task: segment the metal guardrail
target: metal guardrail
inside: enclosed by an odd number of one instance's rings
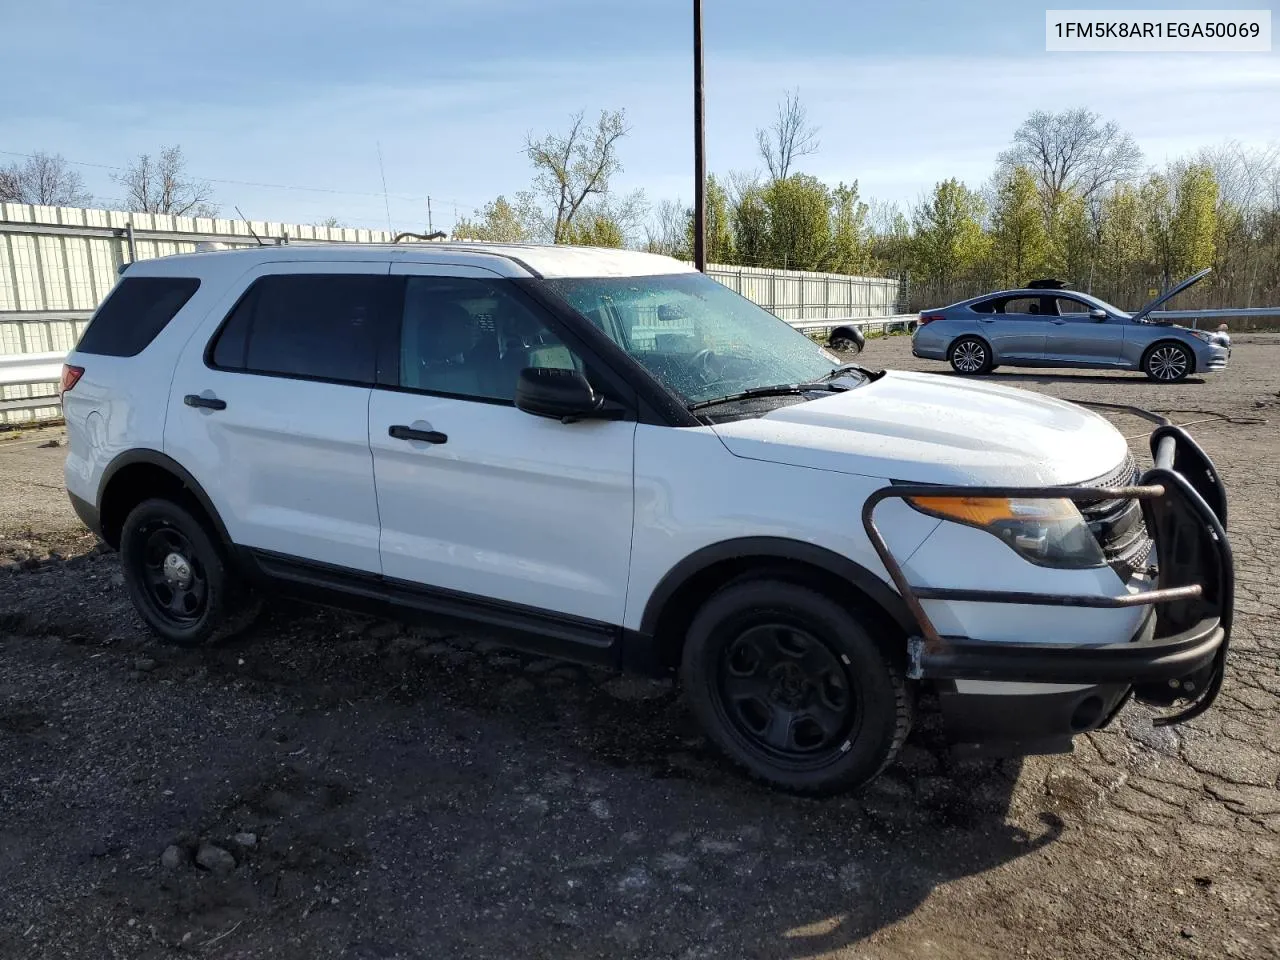
[[[788,324],[799,330],[806,332],[817,330],[828,331],[841,327],[854,327],[866,332],[879,332],[899,328],[909,330],[918,321],[919,313],[910,313],[873,317],[862,316],[856,317],[786,320]]]
[[[1256,308],[1187,310],[1153,311],[1148,317],[1161,320],[1213,320],[1267,318],[1280,318],[1280,307],[1260,307]],[[1197,326],[1193,322],[1192,327]]]

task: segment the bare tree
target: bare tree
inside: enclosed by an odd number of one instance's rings
[[[645,240],[644,249],[648,252],[672,256],[683,256],[686,251],[686,230],[689,213],[689,208],[679,200],[661,200],[644,226]]]
[[[757,128],[756,135],[759,152],[772,180],[783,180],[788,176],[796,160],[803,156],[815,154],[820,146],[817,136],[819,129],[808,123],[807,110],[800,101],[798,89],[786,94],[783,102],[778,105],[778,116],[769,128]]]
[[[551,133],[536,141],[531,134],[526,137],[525,150],[536,171],[534,187],[550,208],[546,213],[546,231],[553,242],[564,242],[576,217],[593,198],[598,200],[608,194],[610,178],[623,168],[617,154],[619,142],[629,131],[623,111],[602,111],[594,126],[585,125],[583,111],[572,116],[569,130],[564,134]]]
[[[212,203],[213,190],[209,183],[189,178],[186,173],[186,161],[180,146],[163,147],[157,159],[142,153],[122,174],[113,174],[112,179],[127,190],[123,205],[134,211],[185,216],[212,217],[217,215],[218,207]]]
[[[40,152],[27,158],[24,163],[14,163],[0,170],[0,202],[14,202],[57,206],[84,207],[92,205],[92,197],[86,189],[80,174],[73,170],[62,156]]]
[[[1035,178],[1046,212],[1054,210],[1064,192],[1075,193],[1094,209],[1109,186],[1130,179],[1138,173],[1143,155],[1132,137],[1112,121],[1102,122],[1099,115],[1081,107],[1057,113],[1035,110],[1015,131],[1012,146],[999,155],[999,164],[1006,175],[1019,166],[1027,168]]]

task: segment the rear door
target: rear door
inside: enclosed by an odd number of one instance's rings
[[[189,469],[207,491],[235,543],[265,551],[371,573],[380,572],[378,516],[368,432],[368,406],[376,374],[377,336],[386,330],[395,293],[386,262],[297,262],[265,264],[254,271],[213,311],[187,345],[172,380],[164,451]]]
[[[572,367],[594,375],[557,331],[557,323],[508,280],[481,268],[440,264],[395,264],[392,269],[405,283],[394,378],[373,391],[369,421],[381,522],[383,575],[442,611],[460,605],[473,615],[509,618],[603,647],[611,642],[592,625],[621,625],[630,560],[633,505],[633,451],[636,422],[583,421],[569,424],[524,413],[513,402],[519,370],[529,366]]]
[[[1043,357],[1045,340],[1050,325],[1049,318],[1041,313],[1041,301],[1047,298],[1022,296],[990,301],[980,307],[973,307],[978,313],[978,330],[992,345],[997,361],[1038,360]]]
[[[1075,298],[1059,296],[1055,298],[1057,315],[1051,319],[1050,330],[1045,346],[1045,360],[1094,365],[1114,365],[1119,363],[1124,337],[1125,323],[1109,316],[1104,320],[1096,320],[1089,317],[1090,305]]]

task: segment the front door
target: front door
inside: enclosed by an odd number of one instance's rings
[[[564,345],[551,319],[508,280],[481,268],[432,264],[396,264],[392,272],[405,278],[396,382],[373,391],[369,420],[381,526],[381,553],[384,576],[443,604],[472,605],[497,618],[522,618],[553,633],[559,624],[586,643],[593,625],[622,623],[630,559],[633,507],[633,450],[636,422],[583,421],[569,424],[521,412],[512,403],[519,371],[526,366],[584,367],[580,357]]]
[[[1045,346],[1045,360],[1086,365],[1113,365],[1119,363],[1124,336],[1124,322],[1109,316],[1104,320],[1093,320],[1089,314],[1090,306],[1082,301],[1065,297],[1056,297],[1058,315],[1051,319],[1050,331]]]
[[[368,405],[375,374],[377,334],[391,314],[392,287],[388,263],[313,261],[265,264],[251,273],[244,296],[231,295],[210,313],[186,347],[173,377],[163,451],[187,468],[206,489],[235,544],[370,573],[379,572],[379,527],[368,435]]]

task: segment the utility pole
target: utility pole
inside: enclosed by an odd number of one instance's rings
[[[694,260],[696,269],[705,273],[707,264],[706,255],[706,169],[704,127],[705,100],[704,95],[702,26],[702,0],[693,0],[694,68],[694,150],[695,172],[694,233]]]
[[[428,228],[428,233],[433,233],[434,231],[432,220],[431,201],[430,197],[427,195]]]

